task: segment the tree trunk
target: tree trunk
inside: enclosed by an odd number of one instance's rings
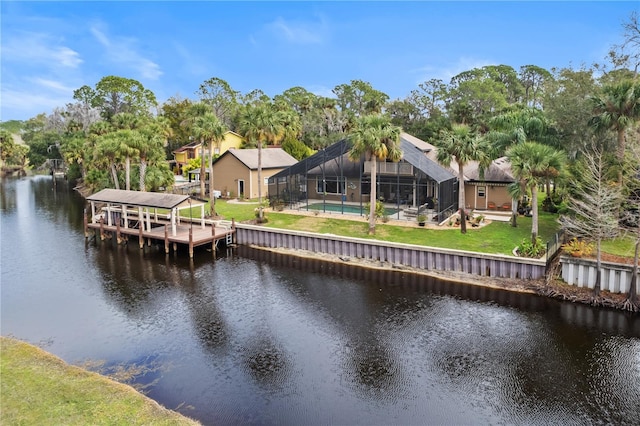
[[[594,296],[599,296],[601,288],[601,239],[597,237],[596,244],[596,277],[594,287]]]
[[[622,130],[618,130],[617,139],[617,148],[616,155],[619,163],[618,168],[619,166],[618,173],[618,183],[622,186],[623,180],[623,175],[622,168],[624,163],[625,145],[626,145],[625,140],[625,129],[620,129]]]
[[[200,197],[204,199],[205,197],[205,178],[206,174],[205,165],[205,157],[204,142],[205,141],[201,140],[201,156],[200,181]]]
[[[467,230],[466,227],[466,218],[465,207],[466,201],[465,197],[464,180],[464,175],[463,164],[458,163],[459,169],[458,177],[459,183],[459,213],[460,217],[461,233],[465,234]]]
[[[531,187],[531,191],[532,197],[531,201],[532,213],[532,231],[531,235],[532,239],[532,244],[536,244],[538,233],[538,199],[537,184],[533,184]]]
[[[376,220],[375,216],[377,203],[377,157],[372,156],[371,167],[371,179],[370,200],[369,227],[368,232],[371,236],[375,234]]]
[[[127,156],[125,160],[125,184],[126,190],[130,190],[130,171],[131,161],[130,156]]]
[[[141,157],[140,161],[139,190],[144,192],[145,190],[146,192],[146,170],[147,166],[146,159],[147,158]]]
[[[112,163],[111,166],[112,177],[114,181],[114,183],[115,189],[119,190],[120,189],[119,184],[115,163]]]

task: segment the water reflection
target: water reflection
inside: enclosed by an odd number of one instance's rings
[[[372,271],[348,264],[302,259],[244,247],[215,256],[206,250],[197,250],[193,260],[183,253],[165,255],[163,248],[92,241],[86,244],[82,233],[83,201],[72,191],[52,187],[50,177],[12,181],[2,186],[2,310],[2,331],[33,341],[51,339],[49,350],[71,362],[88,358],[105,360],[106,365],[152,361],[164,368],[143,381],[153,380],[149,396],[208,424],[472,424],[481,423],[536,424],[633,424],[640,417],[640,316],[553,301],[544,298],[442,281],[397,270]]]

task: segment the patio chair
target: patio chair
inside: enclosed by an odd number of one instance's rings
[[[417,207],[409,207],[403,210],[406,217],[416,217],[420,214],[425,212],[427,208],[427,203],[424,204]]]
[[[495,203],[493,202],[488,202],[488,209],[491,210],[497,210],[497,207]]]

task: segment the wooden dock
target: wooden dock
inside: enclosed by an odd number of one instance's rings
[[[223,221],[211,221],[211,224],[206,223],[203,229],[199,223],[182,223],[176,226],[175,236],[170,230],[170,224],[153,221],[154,226],[149,230],[145,230],[141,227],[122,227],[120,221],[115,225],[106,225],[104,219],[100,218],[98,223],[89,222],[85,215],[85,236],[89,235],[88,229],[98,232],[101,240],[109,239],[115,236],[118,244],[126,243],[129,236],[137,237],[140,249],[144,248],[145,243],[150,246],[153,241],[164,243],[165,252],[169,253],[171,248],[177,252],[177,244],[188,245],[189,255],[192,259],[195,246],[210,245],[212,250],[216,251],[220,240],[228,246],[234,243],[235,227],[233,221],[228,224]]]
[[[169,253],[171,246],[176,252],[178,244],[187,245],[192,259],[195,246],[210,245],[214,252],[221,240],[228,246],[234,243],[235,229],[234,221],[204,219],[204,202],[184,195],[106,189],[86,198],[91,204],[91,216],[84,214],[85,236],[89,237],[89,229],[99,232],[101,241],[115,236],[118,244],[127,242],[129,236],[137,237],[141,250],[145,244],[151,245],[153,241],[164,243],[165,252]],[[185,209],[190,210],[194,207],[201,207],[201,218],[185,218],[180,216],[179,211]]]

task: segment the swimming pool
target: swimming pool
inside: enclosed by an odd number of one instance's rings
[[[368,213],[365,205],[362,206],[362,208],[358,205],[353,205],[333,203],[317,203],[308,205],[308,210],[312,211],[313,210],[332,212],[342,212],[350,214],[360,214],[364,215]],[[399,210],[392,208],[385,208],[385,215],[390,216],[396,214]]]

